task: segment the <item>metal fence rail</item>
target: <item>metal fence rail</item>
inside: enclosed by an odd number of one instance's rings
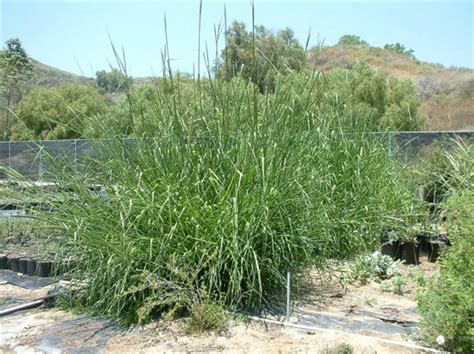
[[[51,165],[51,158],[57,163],[61,163],[78,168],[84,168],[84,162],[97,154],[94,141],[78,140],[34,141],[10,141],[0,142],[0,166],[6,166],[15,170],[27,177],[33,180],[42,180],[46,173],[54,171]],[[380,136],[386,145],[388,150],[393,152],[397,151],[405,162],[408,163],[416,157],[420,150],[437,140],[458,138],[474,140],[474,131],[449,131],[447,132],[395,132],[373,133],[374,136]],[[129,146],[138,141],[137,139],[124,139],[123,147]],[[8,176],[0,168],[0,179],[4,179]],[[47,154],[49,158],[44,158]]]

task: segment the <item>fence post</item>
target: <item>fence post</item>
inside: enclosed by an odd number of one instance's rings
[[[287,311],[286,316],[287,314],[287,321],[289,321],[290,317],[290,309],[291,291],[291,274],[289,270],[287,272],[287,304],[286,302]]]
[[[391,133],[389,130],[388,135],[388,150],[390,156],[392,153],[392,144]]]
[[[39,181],[42,181],[43,179],[43,148],[40,144],[39,146]]]
[[[74,167],[77,174],[78,169],[77,166],[77,139],[75,139],[74,142]]]
[[[11,168],[11,141],[8,141],[8,167]]]

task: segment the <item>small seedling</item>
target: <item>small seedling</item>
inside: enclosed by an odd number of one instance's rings
[[[398,295],[402,295],[404,294],[404,290],[403,288],[406,283],[406,281],[402,276],[398,276],[393,279],[393,289],[394,293]]]
[[[390,292],[391,288],[390,289],[390,284],[387,282],[382,282],[380,285],[380,287],[383,293],[384,292]]]

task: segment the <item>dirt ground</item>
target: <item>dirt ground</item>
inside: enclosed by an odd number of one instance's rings
[[[418,266],[401,266],[402,291],[397,294],[393,279],[361,285],[351,285],[340,280],[344,273],[335,264],[323,272],[314,270],[310,272],[300,293],[294,295],[292,315],[288,322],[302,328],[293,328],[276,324],[253,321],[231,321],[226,331],[201,335],[189,335],[186,330],[186,320],[156,322],[143,326],[124,328],[113,322],[102,321],[87,315],[79,315],[53,308],[39,308],[20,312],[0,318],[0,352],[42,353],[139,353],[178,352],[281,353],[337,353],[333,349],[342,344],[350,345],[355,353],[416,353],[425,351],[417,347],[411,348],[405,345],[416,345],[416,325],[420,317],[416,312],[415,289],[420,278],[430,276],[437,271],[437,265],[424,261]],[[0,282],[0,309],[43,296],[53,285],[32,290]],[[275,321],[279,318],[269,317]]]

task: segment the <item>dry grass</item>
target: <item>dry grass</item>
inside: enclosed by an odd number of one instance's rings
[[[446,96],[437,96],[422,102],[419,110],[427,116],[427,129],[435,131],[440,130],[465,130],[474,129],[474,99],[470,98]]]

